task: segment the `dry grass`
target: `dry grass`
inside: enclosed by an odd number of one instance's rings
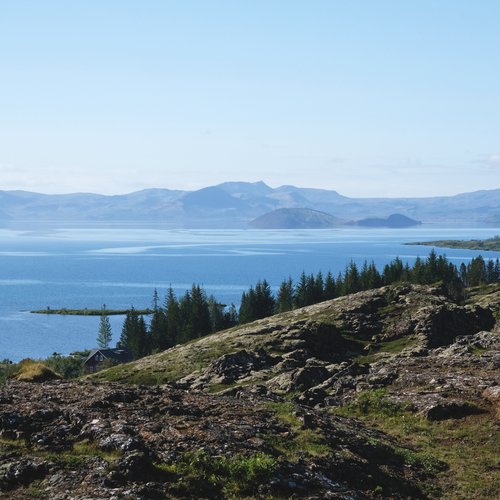
[[[30,359],[24,359],[19,364],[19,370],[14,377],[17,380],[27,382],[42,382],[57,379],[61,379],[62,377],[54,371],[49,368],[44,364]]]

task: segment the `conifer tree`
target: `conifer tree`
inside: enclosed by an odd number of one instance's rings
[[[120,340],[121,344],[130,351],[134,359],[137,359],[147,354],[149,350],[147,330],[143,316],[139,316],[133,307],[127,314],[122,329]]]
[[[204,290],[198,285],[193,284],[191,291],[191,300],[190,323],[191,327],[190,338],[197,338],[208,334],[211,330],[209,307]]]
[[[303,271],[295,288],[294,299],[295,307],[300,308],[308,305],[308,279],[304,271]]]
[[[165,328],[166,329],[165,336],[165,349],[172,347],[180,340],[180,316],[179,305],[174,293],[172,287],[169,287],[165,302],[165,319],[166,323]]]
[[[255,319],[253,316],[250,303],[251,299],[250,295],[253,295],[253,288],[250,288],[249,292],[243,292],[241,298],[239,311],[238,318],[239,323],[242,324],[249,323]]]
[[[97,345],[101,348],[108,348],[111,342],[112,338],[112,331],[108,315],[106,313],[106,306],[104,303],[101,310],[100,320],[97,339]]]
[[[329,271],[326,276],[325,280],[324,289],[324,296],[325,300],[330,300],[335,298],[338,294],[335,281],[333,277],[331,272]]]
[[[286,280],[282,281],[276,297],[275,312],[280,313],[289,311],[293,309],[294,296],[293,283],[291,277]]]
[[[346,269],[344,276],[344,283],[343,292],[345,295],[358,292],[361,288],[359,272],[357,266],[354,261],[351,261],[349,265]]]
[[[321,271],[319,271],[314,279],[312,291],[311,296],[312,303],[318,303],[324,301],[324,284],[323,275]]]
[[[256,319],[259,319],[270,316],[274,313],[275,302],[269,283],[265,279],[262,281],[258,281],[255,288],[255,293],[254,314],[256,317]]]

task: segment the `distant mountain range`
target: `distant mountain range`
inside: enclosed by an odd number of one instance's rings
[[[343,196],[332,190],[301,188],[293,186],[270,187],[263,182],[229,182],[193,191],[162,189],[149,189],[122,195],[111,196],[81,193],[58,195],[51,195],[22,191],[0,191],[0,225],[13,227],[22,223],[53,224],[124,224],[131,225],[158,224],[163,227],[178,228],[249,228],[249,223],[266,215],[275,221],[281,218],[281,227],[328,227],[347,221],[369,220],[364,225],[375,225],[397,214],[423,223],[488,225],[500,223],[500,189],[486,190],[445,197],[415,198],[352,198]],[[287,212],[279,212],[283,209],[294,209]]]

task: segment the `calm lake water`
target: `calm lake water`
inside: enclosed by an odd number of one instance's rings
[[[296,281],[301,272],[331,271],[336,275],[351,259],[360,265],[365,259],[374,261],[380,267],[397,256],[412,263],[417,256],[427,256],[431,248],[402,244],[421,240],[487,238],[500,233],[500,228],[441,228],[420,226],[412,229],[360,229],[260,231],[256,230],[73,229],[29,231],[0,229],[0,359],[8,358],[15,361],[28,357],[45,357],[55,352],[66,354],[76,350],[94,347],[99,318],[30,314],[30,310],[47,308],[100,308],[104,303],[110,309],[131,307],[142,308],[150,306],[153,289],[157,288],[162,298],[170,284],[179,296],[194,283],[202,284],[209,294],[213,293],[221,302],[238,304],[242,291],[264,277],[275,287],[289,275]],[[439,249],[456,263],[466,262],[480,253],[476,251]],[[115,341],[119,338],[123,317],[110,317]],[[500,257],[498,251],[482,254],[491,258]]]

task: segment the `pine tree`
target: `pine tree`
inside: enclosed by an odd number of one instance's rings
[[[358,269],[354,261],[351,261],[349,265],[346,269],[344,276],[344,293],[345,295],[358,292],[361,288],[359,273]]]
[[[321,271],[319,271],[316,276],[314,280],[312,293],[311,295],[312,303],[318,303],[323,301],[324,299],[324,284],[323,275]]]
[[[273,297],[269,283],[265,279],[262,281],[258,281],[255,288],[255,302],[253,306],[254,312],[256,319],[264,318],[272,315],[274,311],[275,303],[274,297]]]
[[[152,303],[153,311],[157,311],[159,308],[159,297],[157,289],[155,287],[153,294]]]
[[[149,340],[145,323],[143,316],[139,316],[133,307],[127,314],[122,329],[120,340],[121,344],[130,351],[134,359],[137,359],[145,355],[149,352]]]
[[[469,286],[477,286],[486,283],[486,268],[485,263],[483,258],[480,254],[478,257],[473,258],[467,267],[467,277]]]
[[[190,317],[191,331],[190,338],[197,338],[206,335],[211,332],[211,327],[209,307],[206,297],[205,291],[198,285],[193,284],[191,291],[191,308]]]
[[[325,280],[324,289],[324,296],[325,300],[329,300],[334,299],[338,295],[335,281],[333,277],[331,272],[329,271],[326,276]]]
[[[251,299],[250,295],[254,293],[253,288],[250,288],[249,292],[243,292],[241,297],[240,306],[239,310],[238,317],[239,324],[243,324],[251,322],[255,319],[253,316],[250,303]]]
[[[167,348],[166,343],[166,331],[167,329],[165,313],[162,308],[158,308],[154,310],[151,319],[149,327],[149,331],[150,347],[151,351],[161,351]]]
[[[295,288],[294,297],[294,304],[296,308],[300,308],[308,305],[308,279],[304,271],[303,271]]]
[[[192,330],[193,330],[191,321],[192,319],[191,315],[192,309],[192,299],[189,290],[187,290],[179,301],[179,338],[180,342],[185,342],[193,338],[192,334]]]
[[[417,255],[415,262],[411,271],[411,281],[414,283],[420,284],[424,283],[425,264],[423,263],[421,258]]]
[[[293,293],[293,283],[291,277],[290,277],[282,282],[278,291],[276,299],[275,310],[276,313],[280,313],[289,311],[293,309],[293,302],[294,298]]]
[[[110,323],[108,315],[106,313],[106,308],[105,303],[102,307],[100,320],[97,339],[97,345],[101,348],[108,348],[111,342],[112,338],[112,332]]]
[[[165,318],[166,322],[165,343],[165,349],[172,347],[180,340],[180,316],[179,305],[172,288],[169,286],[165,302]]]

